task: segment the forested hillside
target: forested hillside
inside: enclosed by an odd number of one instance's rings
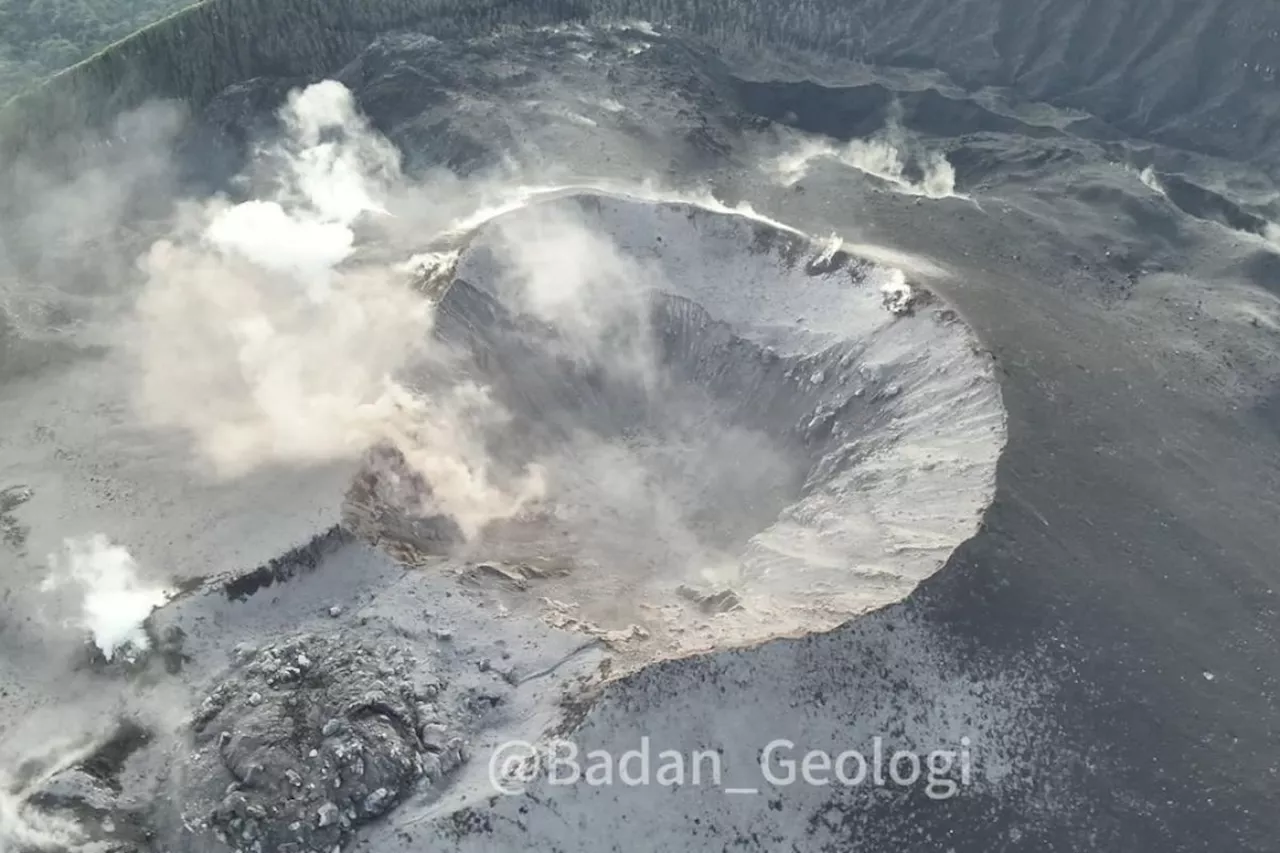
[[[0,0],[0,99],[22,83],[81,58],[143,26],[134,37],[0,110],[0,169],[17,154],[48,156],[51,142],[68,131],[94,125],[150,98],[180,98],[196,108],[225,88],[256,76],[305,77],[333,73],[382,33],[411,30],[443,38],[481,36],[503,26],[639,19],[688,29],[717,46],[766,63],[763,74],[786,76],[790,61],[772,62],[778,51],[816,51],[827,65],[846,58],[882,67],[933,68],[966,89],[1009,89],[1020,102],[1041,102],[1090,114],[1096,123],[1089,132],[1104,137],[1115,132],[1201,152],[1244,159],[1280,177],[1280,73],[1274,61],[1280,40],[1280,15],[1274,4],[1245,0],[1092,0],[1084,5],[1047,0],[891,0],[382,0],[210,0],[174,15],[188,0]],[[1197,36],[1170,42],[1164,35],[1185,28]]]
[[[0,0],[0,103],[39,78],[79,61],[108,45],[194,1],[192,0]]]

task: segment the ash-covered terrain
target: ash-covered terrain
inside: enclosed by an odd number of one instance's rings
[[[281,7],[209,2],[145,32],[0,111],[5,173],[0,291],[0,578],[0,851],[661,850],[1274,850],[1275,718],[1276,235],[1267,51],[1280,22],[1245,4],[1141,3],[1124,12],[1060,0],[1054,3],[807,7],[581,9],[540,4]],[[791,776],[807,752],[916,755],[917,774]],[[638,783],[619,765],[566,784],[551,771],[565,744],[585,755],[651,749]],[[670,765],[671,754],[711,762],[702,778]]]

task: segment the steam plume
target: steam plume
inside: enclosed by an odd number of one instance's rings
[[[373,444],[393,443],[431,486],[433,510],[451,515],[471,535],[488,520],[509,516],[542,491],[536,468],[508,483],[496,477],[479,436],[482,426],[503,418],[480,388],[466,387],[425,390],[413,388],[403,377],[411,365],[446,357],[432,345],[433,305],[411,287],[412,275],[402,266],[351,263],[359,219],[386,216],[386,197],[402,182],[396,150],[367,124],[343,85],[328,80],[292,94],[280,114],[286,138],[263,155],[278,166],[267,196],[232,205],[220,200],[188,211],[179,230],[153,245],[141,262],[148,282],[137,304],[136,354],[140,375],[138,405],[149,423],[185,432],[214,477],[236,477],[269,464],[305,464],[356,459]]]
[[[154,609],[164,604],[170,596],[167,590],[145,584],[139,579],[136,562],[125,548],[111,543],[106,536],[98,534],[83,540],[67,539],[63,554],[50,556],[52,572],[43,585],[43,590],[52,591],[68,583],[78,586],[82,594],[79,613],[75,621],[78,627],[90,632],[96,646],[109,662],[119,654],[130,656],[147,649],[150,643],[142,625]]]

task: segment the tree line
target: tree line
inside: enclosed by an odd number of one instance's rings
[[[192,0],[0,0],[0,103],[41,78],[84,59],[106,46],[192,2]]]

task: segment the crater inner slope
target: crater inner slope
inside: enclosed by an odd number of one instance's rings
[[[470,235],[457,263],[455,280],[441,299],[436,334],[459,352],[457,371],[485,387],[509,417],[484,427],[486,444],[501,466],[540,465],[546,492],[515,518],[489,525],[462,547],[473,579],[508,589],[510,607],[539,609],[556,624],[598,631],[658,654],[695,652],[832,628],[851,616],[903,598],[975,530],[993,492],[995,464],[1005,439],[1003,407],[990,365],[961,319],[936,296],[892,270],[748,216],[596,193],[578,193],[538,202],[491,219]]]

